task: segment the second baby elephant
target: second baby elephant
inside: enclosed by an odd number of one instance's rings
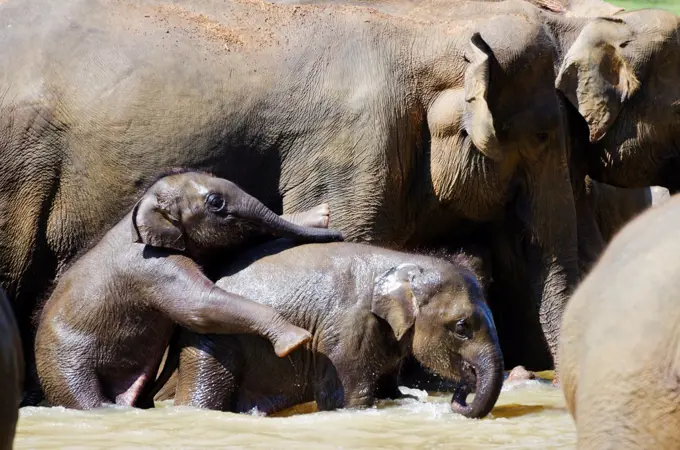
[[[312,332],[313,340],[284,358],[277,358],[266,340],[252,335],[201,335],[185,332],[180,339],[180,352],[175,403],[235,412],[244,412],[256,407],[260,412],[273,413],[302,402],[316,400],[319,410],[372,405],[377,398],[394,398],[399,396],[397,383],[401,364],[410,355],[434,373],[458,381],[451,403],[452,410],[468,417],[483,417],[489,413],[498,398],[503,380],[503,361],[492,317],[476,275],[462,254],[446,260],[430,256],[414,255],[356,243],[308,244],[294,247],[285,239],[252,248],[233,264],[225,266],[217,285],[228,291],[258,300],[272,307],[287,320]],[[475,386],[475,399],[468,404],[465,399]],[[170,356],[169,370],[175,369]]]

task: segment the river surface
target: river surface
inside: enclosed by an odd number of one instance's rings
[[[519,382],[506,382],[500,398],[490,416],[481,420],[467,419],[449,412],[450,395],[403,389],[416,398],[380,402],[375,408],[353,411],[315,412],[314,403],[302,405],[279,414],[280,417],[261,417],[256,412],[241,415],[173,406],[168,402],[158,403],[155,410],[138,410],[123,408],[110,408],[84,412],[54,408],[36,407],[22,408],[14,448],[152,448],[156,447],[173,448],[300,448],[321,449],[374,448],[407,449],[438,448],[472,449],[487,448],[520,449],[575,448],[575,430],[565,405],[561,391],[544,379]]]

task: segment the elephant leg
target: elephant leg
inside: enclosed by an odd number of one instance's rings
[[[240,377],[244,359],[240,351],[235,338],[222,336],[218,337],[197,335],[192,333],[183,333],[187,335],[182,339],[180,357],[175,395],[175,405],[185,405],[202,408],[223,411],[235,412],[235,401],[234,396]]]
[[[404,396],[398,388],[399,384],[399,369],[392,372],[382,376],[378,381],[378,385],[376,391],[376,399],[397,399]]]
[[[179,259],[158,269],[162,275],[156,276],[168,276],[171,280],[158,286],[156,295],[149,297],[149,302],[166,316],[190,331],[201,334],[251,334],[260,335],[271,342],[277,355],[282,358],[311,340],[311,333],[289,323],[271,307],[235,294],[229,293],[218,287],[194,266],[187,266],[185,261]]]
[[[339,380],[342,392],[333,392],[342,400],[342,407],[347,408],[354,408],[369,407],[375,404],[379,378],[379,368],[374,367],[374,371],[369,372],[360,367],[356,367],[356,361],[364,361],[372,359],[366,356],[363,357],[360,356],[351,358],[351,362],[339,361],[335,361],[334,365],[337,369],[337,376],[328,378],[329,383],[324,390],[329,393],[332,388],[336,387]]]
[[[345,398],[343,384],[341,380],[336,366],[327,356],[322,353],[316,353],[314,359],[315,374],[314,397],[319,411],[329,411],[345,407]]]
[[[96,373],[93,367],[80,364],[69,364],[68,367],[74,368],[67,374],[63,374],[57,370],[41,371],[40,379],[44,388],[47,401],[53,406],[61,406],[69,408],[85,410],[104,406],[112,403],[103,393],[102,386]]]
[[[573,189],[567,167],[556,147],[545,154],[542,160],[537,162],[528,168],[528,179],[526,195],[520,202],[520,216],[525,218],[530,234],[527,244],[528,266],[534,301],[536,302],[541,327],[555,365],[558,359],[557,349],[563,312],[568,300],[580,279],[578,255],[578,229]]]
[[[281,216],[284,219],[297,225],[309,227],[322,228],[328,228],[330,217],[330,209],[328,203],[323,203],[311,209],[297,213],[285,214]]]

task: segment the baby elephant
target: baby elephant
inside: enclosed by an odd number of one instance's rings
[[[592,271],[578,288],[566,307],[562,325],[558,368],[568,408],[576,422],[579,449],[680,449],[680,235],[677,230],[680,219],[680,196],[673,196],[667,203],[647,211],[624,227],[616,236]]]
[[[222,262],[229,251],[241,245],[258,230],[274,235],[291,237],[299,241],[322,242],[342,239],[340,232],[296,225],[281,218],[229,181],[201,173],[186,172],[172,174],[157,181],[126,216],[63,274],[43,310],[36,338],[37,371],[47,399],[51,404],[83,409],[97,407],[109,403],[147,407],[154,405],[144,390],[152,387],[162,357],[177,323],[197,333],[253,333],[269,339],[277,356],[283,356],[312,338],[308,332],[291,324],[269,307],[218,287],[203,274],[201,265],[219,255]],[[323,208],[295,216],[298,221],[319,224],[319,215],[327,215]]]
[[[246,253],[234,264],[226,265],[218,287],[268,304],[290,322],[313,331],[312,343],[291,353],[287,359],[276,358],[266,341],[258,337],[242,335],[222,336],[182,333],[175,403],[235,412],[245,412],[255,407],[261,412],[272,413],[299,403],[316,400],[319,410],[372,405],[376,399],[399,396],[397,382],[401,363],[411,354],[428,369],[442,376],[461,381],[451,403],[453,411],[475,418],[487,415],[498,398],[503,380],[503,362],[494,324],[476,276],[459,255],[457,262],[397,252],[362,244],[338,243],[322,245],[311,244],[294,247],[285,239],[265,244]],[[475,385],[477,395],[469,405],[465,399]]]

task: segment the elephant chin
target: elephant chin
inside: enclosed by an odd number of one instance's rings
[[[503,381],[503,365],[484,363],[475,365],[463,362],[463,377],[461,382],[454,390],[451,402],[451,408],[454,413],[457,413],[469,418],[482,418],[489,414],[499,397]],[[469,405],[467,402],[467,397],[473,390],[473,386],[476,393],[473,400]]]

